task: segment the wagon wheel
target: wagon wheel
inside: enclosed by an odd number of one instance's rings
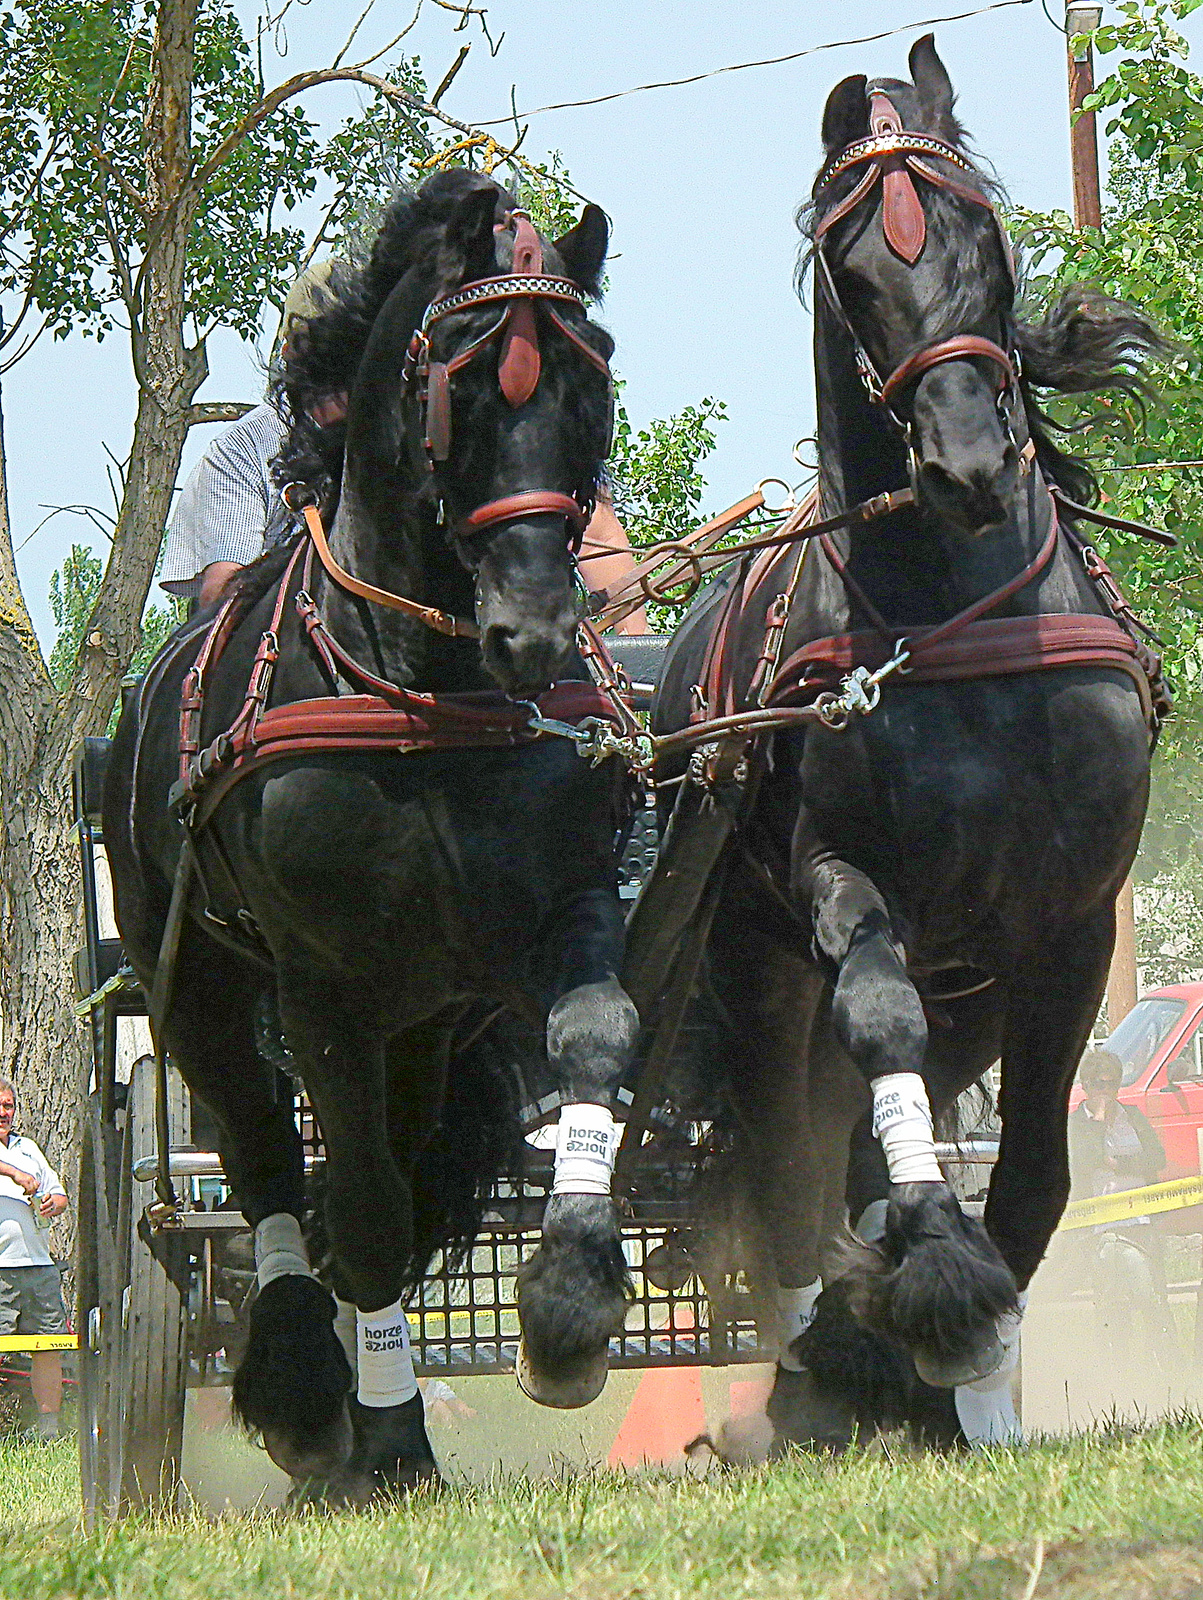
[[[186,1243],[181,1237],[167,1241],[173,1268],[170,1274],[142,1238],[138,1228],[151,1192],[149,1186],[133,1178],[134,1163],[156,1154],[155,1064],[146,1057],[135,1064],[128,1097],[117,1233],[123,1261],[125,1290],[117,1388],[120,1422],[119,1511],[126,1513],[150,1506],[173,1506],[180,1476],[187,1363],[188,1260]],[[169,1073],[171,1144],[188,1142],[187,1094],[175,1070]]]
[[[116,1496],[116,1377],[119,1357],[121,1294],[120,1263],[115,1227],[120,1177],[120,1132],[101,1116],[99,1096],[94,1094],[86,1105],[82,1138],[78,1213],[77,1328],[80,1339],[78,1375],[78,1420],[81,1484],[85,1517],[89,1527],[112,1513]]]

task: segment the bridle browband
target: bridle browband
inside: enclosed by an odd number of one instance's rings
[[[938,137],[904,130],[898,110],[882,91],[869,89],[871,136],[848,145],[822,170],[813,190],[816,201],[836,178],[863,165],[869,167],[851,191],[816,224],[814,251],[816,271],[832,309],[852,339],[857,368],[872,401],[883,408],[905,433],[906,426],[893,410],[893,401],[932,368],[953,361],[982,358],[994,363],[999,404],[1017,392],[1020,369],[1017,352],[977,334],[958,334],[917,351],[883,377],[844,310],[824,248],[826,233],[850,214],[881,185],[883,230],[888,247],[909,266],[915,266],[926,243],[926,219],[913,179],[920,178],[986,210],[994,221],[1012,285],[1017,277],[1010,242],[993,202],[982,192],[939,171],[924,158],[936,158],[970,174],[977,173],[971,162],[953,146]]]
[[[402,369],[402,385],[415,388],[424,425],[423,447],[429,471],[449,458],[451,445],[451,378],[497,337],[502,341],[498,362],[498,382],[508,403],[515,408],[529,400],[538,385],[542,364],[534,306],[538,303],[557,330],[606,377],[609,386],[612,433],[613,391],[609,362],[552,308],[555,301],[587,309],[588,295],[571,280],[543,273],[542,244],[526,212],[515,209],[494,227],[494,233],[514,228],[513,272],[475,281],[430,302],[408,345]],[[311,545],[328,577],[345,592],[401,613],[448,637],[480,638],[476,624],[368,583],[343,569],[330,551],[318,510],[302,485],[287,485],[283,492],[286,505],[304,518]],[[477,507],[448,532],[455,541],[519,517],[556,516],[565,519],[569,548],[576,553],[593,508],[560,491],[533,489],[513,493]],[[447,362],[431,360],[430,329],[443,318],[463,309],[492,303],[505,307],[497,322]]]

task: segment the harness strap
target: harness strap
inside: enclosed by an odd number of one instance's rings
[[[445,636],[479,639],[479,630],[474,622],[455,617],[437,608],[423,605],[404,596],[377,587],[350,574],[335,559],[330,550],[317,506],[310,504],[303,507],[303,516],[309,537],[326,573],[339,588],[358,597],[404,614]]]
[[[1018,573],[999,588],[986,595],[932,630],[910,630],[888,624],[847,569],[847,564],[829,536],[824,535],[820,541],[823,552],[856,602],[868,617],[877,633],[892,643],[905,636],[909,642],[913,638],[916,642],[911,654],[921,647],[926,648],[961,631],[991,610],[1008,600],[1034,580],[1051,560],[1056,548],[1060,529],[1055,504],[1050,502],[1051,513],[1049,531],[1036,556]]]

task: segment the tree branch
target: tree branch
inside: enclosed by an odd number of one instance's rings
[[[187,414],[188,427],[212,423],[236,421],[253,409],[253,404],[246,402],[201,402],[190,405]]]

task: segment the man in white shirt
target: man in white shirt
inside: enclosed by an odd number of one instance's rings
[[[61,1182],[34,1140],[12,1133],[16,1109],[15,1091],[10,1081],[0,1078],[0,1335],[67,1333],[67,1325],[62,1302],[59,1270],[49,1254],[47,1231],[52,1220],[67,1209],[68,1201]],[[48,1441],[58,1437],[63,1365],[58,1351],[44,1350],[31,1353],[31,1388],[38,1411],[37,1437]]]

